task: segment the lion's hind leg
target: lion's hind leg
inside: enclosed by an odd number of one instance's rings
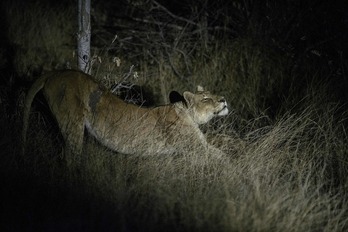
[[[77,115],[72,115],[72,117],[69,117],[69,115],[66,115],[62,117],[56,117],[60,128],[61,133],[64,139],[65,145],[65,158],[68,164],[77,163],[81,162],[81,154],[83,149],[84,133],[84,124],[83,117],[77,117]]]

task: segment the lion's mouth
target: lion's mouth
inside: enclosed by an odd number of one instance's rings
[[[228,114],[228,110],[227,105],[223,105],[225,106],[219,111],[214,113],[214,114],[219,116],[223,116]]]

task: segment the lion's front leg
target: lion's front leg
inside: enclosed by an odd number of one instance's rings
[[[207,150],[207,152],[217,158],[226,158],[227,156],[227,154],[219,149],[211,145],[208,145]]]
[[[227,156],[224,152],[219,149],[208,143],[204,135],[198,128],[194,128],[189,135],[190,136],[183,136],[181,137],[182,141],[182,144],[185,144],[186,149],[192,150],[197,152],[201,154],[206,154],[211,155],[217,158],[222,158]]]

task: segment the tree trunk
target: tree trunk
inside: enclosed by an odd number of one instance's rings
[[[90,0],[78,0],[78,22],[77,45],[77,50],[78,68],[84,72],[89,74],[91,73],[90,44],[91,35],[90,12]]]

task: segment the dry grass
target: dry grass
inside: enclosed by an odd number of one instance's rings
[[[16,72],[19,76],[24,76],[32,78],[32,75],[38,75],[40,72],[54,69],[58,69],[76,67],[74,52],[74,47],[75,41],[74,32],[76,28],[75,23],[74,8],[70,5],[66,5],[54,8],[51,8],[48,4],[44,4],[37,1],[29,1],[25,3],[21,3],[19,8],[17,1],[6,1],[1,4],[4,9],[6,22],[8,20],[7,36],[10,43],[6,46],[12,46],[14,52],[12,61]]]
[[[173,156],[137,156],[117,154],[107,150],[90,138],[87,139],[83,162],[77,166],[65,167],[64,162],[55,155],[49,156],[48,149],[59,153],[59,149],[41,145],[43,140],[47,140],[46,132],[38,131],[31,135],[31,149],[26,156],[36,159],[25,159],[19,166],[27,167],[25,172],[32,172],[39,182],[45,183],[42,188],[51,192],[47,197],[55,199],[57,190],[62,191],[65,197],[59,197],[60,211],[52,213],[52,209],[42,208],[53,214],[59,214],[71,207],[80,215],[83,211],[77,202],[83,199],[89,210],[87,217],[96,217],[87,223],[80,218],[74,218],[79,224],[103,228],[99,220],[106,220],[108,229],[116,230],[149,231],[270,231],[343,231],[347,229],[348,206],[346,202],[347,172],[346,164],[347,138],[343,126],[332,121],[331,114],[338,109],[332,106],[320,115],[314,108],[308,108],[298,115],[290,115],[278,120],[266,127],[249,131],[242,140],[231,136],[235,133],[230,129],[224,129],[224,139],[217,142],[221,132],[209,126],[207,133],[215,135],[215,141],[221,149],[227,152],[228,156],[220,160],[212,156],[197,153],[193,150]],[[73,226],[66,215],[63,219],[70,230]],[[221,127],[232,128],[225,122],[219,122]],[[42,223],[48,226],[50,222],[48,218],[43,218]]]

